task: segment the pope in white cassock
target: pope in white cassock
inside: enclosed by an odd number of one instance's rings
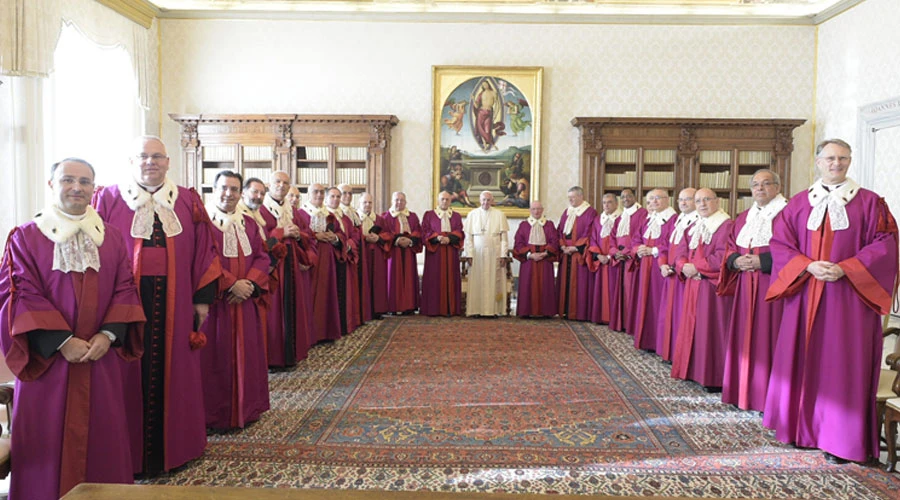
[[[465,243],[465,254],[472,258],[472,264],[468,277],[466,315],[496,316],[506,314],[506,265],[509,227],[505,214],[498,209],[492,207],[494,200],[490,191],[483,191],[480,196],[480,207],[471,211],[464,221]]]

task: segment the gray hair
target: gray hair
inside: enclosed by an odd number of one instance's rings
[[[778,173],[770,169],[766,168],[762,168],[755,171],[751,177],[751,183],[753,178],[757,175],[763,173],[767,173],[771,175],[776,185],[781,185],[781,179]]]
[[[826,146],[830,144],[834,144],[839,146],[845,148],[852,154],[852,149],[850,145],[845,141],[841,139],[836,138],[826,139],[817,144],[816,151],[816,157],[818,157]]]

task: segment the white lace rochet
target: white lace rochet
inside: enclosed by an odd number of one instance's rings
[[[52,269],[66,273],[71,272],[83,272],[89,268],[99,271],[100,267],[99,248],[103,243],[105,236],[105,227],[103,221],[92,207],[88,206],[83,217],[74,217],[62,212],[55,206],[51,206],[36,214],[33,220],[43,235],[54,242],[54,251]]]
[[[756,248],[768,246],[772,236],[772,223],[777,214],[783,210],[787,203],[786,198],[779,194],[764,207],[758,207],[756,203],[749,210],[745,224],[741,229],[736,239],[736,243],[739,247],[746,248]]]
[[[817,231],[823,222],[826,211],[829,215],[832,231],[844,230],[849,228],[849,219],[846,212],[845,206],[858,194],[860,187],[856,182],[848,178],[846,182],[836,189],[829,191],[824,188],[820,179],[808,189],[808,201],[813,208],[807,222],[807,230]]]
[[[214,227],[215,227],[223,233],[223,255],[227,258],[234,258],[238,257],[238,246],[240,246],[242,252],[245,257],[251,255],[252,250],[246,230],[244,215],[239,211],[237,211],[227,214],[219,210],[214,203],[210,203],[205,207]]]
[[[183,228],[174,210],[175,204],[179,195],[178,187],[174,182],[167,178],[164,184],[152,194],[132,180],[125,184],[120,185],[120,194],[127,205],[135,212],[130,233],[133,238],[148,239],[152,236],[154,218],[154,214],[159,217],[163,231],[167,237],[174,237],[182,233]]]

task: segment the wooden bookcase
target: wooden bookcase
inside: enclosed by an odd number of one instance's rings
[[[643,204],[647,193],[654,188],[662,188],[668,191],[672,203],[680,190],[686,187],[705,187],[714,190],[722,200],[721,207],[734,217],[752,204],[749,186],[752,173],[761,168],[769,168],[780,174],[783,193],[790,193],[790,159],[793,148],[793,129],[803,124],[806,120],[776,119],[704,119],[577,117],[570,122],[580,130],[581,181],[586,200],[598,207],[604,193],[618,193],[625,187],[635,189]]]
[[[211,194],[213,180],[218,170],[227,169],[241,173],[245,177],[258,177],[267,183],[273,171],[285,171],[304,194],[309,185],[316,182],[329,186],[345,183],[351,184],[356,193],[369,192],[373,194],[377,212],[385,211],[389,205],[390,144],[392,128],[399,122],[394,115],[316,115],[282,114],[189,115],[169,114],[170,118],[181,125],[182,164],[186,174],[186,183],[203,194],[205,199]]]

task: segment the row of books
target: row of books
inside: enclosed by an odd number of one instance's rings
[[[202,161],[232,162],[236,160],[236,154],[237,148],[233,145],[206,145],[202,147]]]
[[[673,187],[675,183],[675,176],[674,172],[656,172],[653,171],[649,172],[644,172],[643,177],[643,182],[646,187]]]
[[[337,161],[367,161],[368,149],[365,147],[337,147]]]
[[[699,183],[700,187],[704,187],[712,189],[731,189],[731,174],[727,171],[722,172],[701,172],[699,175]]]
[[[329,179],[328,176],[328,168],[297,168],[297,179],[299,184],[303,185],[307,185],[315,183],[328,184]]]
[[[699,152],[699,162],[702,164],[731,164],[732,152],[727,150],[723,151],[704,150]]]
[[[752,207],[754,201],[752,196],[742,196],[738,198],[737,207],[737,214],[733,214],[736,215]]]
[[[271,162],[274,158],[274,150],[272,146],[243,146],[243,161],[266,161]]]
[[[644,151],[643,158],[644,164],[670,164],[674,165],[676,158],[676,150],[651,150],[649,149]]]
[[[338,184],[346,183],[353,185],[363,185],[367,184],[367,169],[363,168],[337,168],[335,172],[336,182]]]
[[[329,147],[325,146],[308,146],[300,148],[302,150],[299,155],[299,159],[303,159],[315,161],[328,161],[329,157]]]
[[[631,172],[617,173],[606,173],[605,178],[605,184],[612,186],[619,186],[628,187],[636,185],[636,172],[632,171]]]
[[[739,156],[739,164],[744,165],[752,165],[767,166],[771,165],[772,153],[769,151],[740,151]]]

